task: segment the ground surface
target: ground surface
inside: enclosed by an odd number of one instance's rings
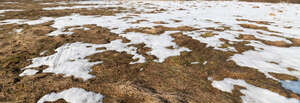
[[[22,0],[18,1],[0,1],[0,103],[40,103],[47,102],[96,103],[100,102],[107,103],[298,103],[300,99],[300,84],[299,80],[300,74],[300,5],[281,3],[276,4],[272,3],[239,2],[233,1],[70,1],[53,2],[56,0],[33,1]]]

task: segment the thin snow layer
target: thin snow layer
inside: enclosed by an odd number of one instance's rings
[[[247,83],[243,80],[237,80],[229,78],[225,78],[224,80],[220,81],[214,81],[212,82],[212,86],[220,90],[225,92],[232,93],[233,88],[234,90],[234,85],[245,87],[247,89],[243,89],[239,91],[243,94],[245,95],[243,96],[241,96],[243,103],[299,103],[299,101],[297,99],[293,98],[289,98],[282,96],[277,93],[270,91],[266,89],[257,87]]]
[[[13,23],[18,24],[24,24],[33,25],[45,23],[50,21],[54,19],[55,18],[47,17],[43,17],[37,20],[32,20],[18,19],[9,19],[1,21],[0,20],[0,25],[11,24],[15,24]]]
[[[73,14],[73,15],[56,18],[53,20],[55,21],[53,25],[51,25],[52,27],[57,28],[57,30],[52,32],[49,34],[47,35],[56,36],[62,34],[72,34],[70,33],[64,32],[65,28],[65,27],[74,26],[79,26],[91,24],[95,24],[98,26],[106,27],[111,29],[115,28],[119,28],[115,30],[112,30],[114,33],[118,33],[118,34],[131,27],[137,27],[137,26],[127,23],[120,19],[121,18],[127,15],[123,14],[112,16],[103,16],[99,17],[95,16],[86,16],[78,14]],[[115,31],[122,31],[120,32],[114,32]]]
[[[295,93],[300,94],[300,81],[291,81],[287,80],[285,81],[281,81],[282,85],[282,87],[284,87],[286,89],[290,90]]]
[[[173,32],[167,32],[163,34],[159,35],[152,35],[140,33],[122,33],[124,29],[125,30],[129,28],[139,27],[143,27],[143,25],[136,24],[136,25],[132,24],[128,24],[123,22],[119,18],[121,17],[117,16],[108,16],[100,17],[88,16],[84,16],[76,14],[69,16],[67,16],[55,19],[55,23],[51,26],[55,28],[57,28],[57,30],[47,35],[71,34],[70,33],[64,32],[63,33],[65,27],[68,26],[73,26],[91,24],[97,24],[98,26],[102,26],[110,28],[118,28],[117,30],[113,30],[111,31],[117,33],[131,41],[130,44],[136,44],[145,43],[147,48],[148,47],[152,49],[148,54],[156,56],[156,57],[160,59],[155,61],[157,62],[162,62],[167,58],[171,56],[175,56],[180,55],[180,52],[185,51],[190,51],[189,49],[180,47],[177,46],[176,43],[172,42],[174,39],[168,34],[175,33]],[[171,46],[176,49],[168,49],[165,47],[168,47]]]
[[[77,42],[76,43],[66,44],[56,49],[56,53],[52,55],[44,57],[39,57],[35,58],[32,60],[32,64],[26,67],[24,72],[19,75],[22,76],[29,75],[33,75],[37,72],[33,72],[33,70],[28,68],[38,67],[44,65],[50,66],[42,72],[48,73],[63,74],[66,76],[73,76],[77,78],[81,78],[85,80],[87,80],[95,76],[88,73],[91,72],[91,67],[96,64],[103,63],[101,62],[89,62],[89,60],[84,58],[86,57],[96,53],[100,53],[106,51],[104,50],[96,50],[96,48],[99,48],[104,47],[108,50],[115,50],[119,52],[125,51],[126,53],[134,55],[132,59],[138,59],[137,61],[133,62],[131,62],[131,64],[138,63],[143,63],[145,62],[145,58],[141,55],[137,54],[136,51],[137,51],[135,47],[128,47],[129,44],[122,43],[122,40],[115,40],[110,43],[106,44],[93,44]]]
[[[191,62],[191,64],[199,64],[201,62]]]
[[[27,69],[18,76],[25,76],[34,75],[39,71],[37,70],[31,69]]]
[[[140,13],[132,12],[121,13],[111,16],[87,16],[76,14],[55,18],[41,18],[41,20],[21,22],[12,20],[11,22],[35,24],[41,23],[41,21],[45,21],[54,20],[54,24],[50,26],[58,29],[48,34],[54,36],[62,34],[72,34],[72,32],[65,32],[66,26],[80,26],[88,24],[93,24],[111,29],[111,31],[132,41],[128,44],[120,43],[126,45],[124,48],[131,44],[145,43],[146,47],[150,47],[152,50],[148,52],[149,55],[153,55],[159,58],[156,62],[163,62],[167,57],[179,55],[183,51],[189,51],[188,49],[179,47],[175,43],[171,42],[173,38],[166,34],[156,36],[139,33],[126,33],[123,31],[129,28],[150,27],[157,26],[159,25],[168,27],[189,26],[201,29],[196,31],[185,31],[184,34],[203,43],[207,43],[207,47],[213,47],[218,50],[235,52],[237,51],[234,47],[222,48],[224,41],[221,41],[222,38],[227,40],[231,43],[244,41],[236,38],[243,34],[254,35],[256,38],[271,41],[284,41],[288,43],[292,43],[284,37],[291,38],[300,38],[299,31],[300,33],[300,8],[299,4],[287,4],[281,3],[277,4],[267,3],[256,3],[227,1],[187,1],[183,2],[169,1],[125,1],[121,3],[118,1],[109,2],[105,1],[81,1],[79,2],[70,2],[68,3],[81,4],[96,4],[101,7],[122,7],[128,9],[128,10],[134,8]],[[252,67],[264,73],[269,77],[268,72],[283,73],[299,77],[299,63],[295,62],[299,59],[299,53],[295,52],[300,50],[297,47],[285,48],[274,47],[269,45],[263,45],[263,47],[256,44],[261,44],[254,40],[249,40],[251,45],[258,51],[247,51],[241,54],[235,54],[232,58],[238,65]],[[263,26],[274,32],[245,28],[242,27],[238,24],[253,24],[259,26]],[[236,19],[246,19],[254,21],[267,21],[271,24],[259,24],[247,21],[239,21]],[[217,34],[211,37],[207,37],[205,38],[200,35],[206,32],[211,32]],[[206,30],[205,28],[214,28],[221,29],[225,27],[229,27],[231,28],[224,31]],[[146,13],[150,11],[159,10],[163,9],[166,10],[158,13]],[[163,21],[168,24],[155,24],[154,21]],[[292,67],[298,71],[287,71],[287,67]],[[138,20],[149,20],[142,22],[132,24]],[[134,56],[140,60],[142,60],[142,56]],[[172,46],[176,49],[167,49],[168,46]],[[132,52],[126,51],[135,55],[135,49]],[[174,22],[174,20],[181,20],[181,22]],[[261,48],[265,50],[260,50]]]
[[[42,72],[48,73],[63,74],[66,76],[73,76],[78,78],[82,78],[85,80],[92,78],[94,76],[88,73],[92,70],[89,68],[96,64],[100,63],[102,62],[89,62],[89,60],[85,59],[85,57],[96,53],[102,52],[104,51],[98,51],[96,50],[97,46],[96,44],[91,44],[76,42],[78,43],[66,44],[56,49],[56,53],[52,55],[44,57],[39,57],[35,58],[32,60],[32,64],[24,68],[29,68],[38,67],[44,65],[50,66]],[[27,69],[23,72],[26,73],[32,70],[31,69]]]
[[[224,48],[220,48],[224,42],[218,39],[223,38],[232,41],[240,41],[235,38],[242,34],[246,34],[253,35],[257,38],[272,41],[284,41],[288,43],[292,43],[284,38],[272,36],[268,34],[283,36],[284,37],[300,37],[296,32],[300,32],[300,17],[299,19],[300,9],[297,4],[281,4],[259,3],[238,2],[230,1],[187,1],[183,2],[169,1],[144,1],[140,2],[132,1],[120,2],[90,1],[73,2],[73,3],[78,4],[95,4],[107,7],[123,7],[128,9],[135,8],[136,11],[141,11],[141,14],[131,13],[122,13],[111,16],[103,16],[99,17],[91,16],[83,16],[78,14],[57,18],[55,20],[55,24],[51,25],[58,29],[48,35],[71,34],[69,33],[63,32],[65,26],[70,26],[90,24],[94,24],[112,29],[112,32],[120,34],[125,30],[129,28],[146,27],[151,27],[159,25],[170,27],[185,26],[191,26],[197,28],[205,28],[209,27],[216,28],[222,28],[222,26],[231,27],[231,30],[227,30],[223,32],[209,31],[220,35],[212,37],[204,38],[200,36],[203,32],[185,32],[185,34],[194,38],[195,39],[208,44],[207,46],[213,47],[216,49],[226,51],[236,51],[234,47]],[[239,24],[244,23],[267,27],[271,30],[280,33],[275,33],[267,31],[250,29],[242,28]],[[260,21],[268,21],[272,23],[270,25],[258,24],[246,21],[238,21],[235,19],[246,19]],[[160,13],[144,13],[151,11],[158,10],[161,9],[167,10]],[[148,20],[148,21],[135,24],[130,23],[139,20]],[[154,24],[155,21],[163,21],[169,24]],[[172,20],[180,20],[183,22],[175,22]],[[276,15],[270,16],[271,12]],[[264,35],[257,33],[259,32],[264,33]],[[260,8],[253,8],[257,6]],[[129,16],[131,15],[138,15],[136,16]]]
[[[262,45],[260,46],[257,45],[256,47],[260,47],[264,50],[260,50],[254,51],[253,50],[244,52],[241,54],[235,54],[235,55],[231,57],[231,60],[235,61],[238,65],[243,66],[251,67],[257,69],[261,72],[265,73],[266,76],[271,77],[268,73],[269,72],[286,74],[298,77],[300,77],[300,62],[299,64],[300,56],[300,47],[292,47],[286,48],[271,46]],[[296,70],[297,71],[289,71],[288,68],[292,68]]]
[[[13,11],[22,11],[24,10],[14,9],[8,9],[4,10],[0,10],[0,14],[3,13]]]
[[[135,47],[129,46],[127,46],[131,44],[129,43],[122,43],[122,40],[115,40],[111,42],[111,43],[98,46],[99,47],[104,47],[108,50],[114,50],[119,52],[123,52],[123,51],[129,54],[133,55],[133,57],[132,58],[136,60],[137,58],[137,61],[129,63],[132,64],[138,63],[142,63],[146,62],[145,57],[141,56],[143,55],[137,54],[137,48]]]
[[[73,103],[102,103],[102,101],[104,97],[103,95],[93,92],[90,92],[85,90],[81,88],[72,88],[68,89],[58,93],[53,92],[42,97],[37,103],[52,102],[56,101],[60,99],[64,99],[66,102]]]
[[[137,44],[141,43],[145,43],[146,47],[152,48],[151,49],[151,51],[147,52],[147,54],[156,56],[159,59],[157,60],[153,60],[156,62],[162,62],[167,58],[171,56],[176,56],[180,55],[181,52],[186,51],[192,51],[188,49],[189,48],[179,47],[175,44],[177,43],[172,42],[174,39],[169,35],[174,32],[166,32],[166,33],[159,35],[153,35],[138,33],[128,33],[121,36],[123,36],[132,41],[129,43]],[[173,47],[172,49],[168,49],[167,47]]]
[[[205,65],[209,62],[205,61],[204,60],[203,65]]]
[[[17,29],[15,31],[18,33],[20,33],[24,30],[22,29]]]

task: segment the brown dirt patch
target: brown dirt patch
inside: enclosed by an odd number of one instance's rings
[[[268,45],[270,45],[280,47],[288,47],[295,46],[295,44],[291,44],[284,41],[270,41],[256,38],[254,35],[242,34],[240,34],[238,38],[238,39],[249,40],[253,40],[260,41],[265,44]]]
[[[211,32],[207,32],[200,35],[204,38],[211,37],[212,37],[216,35],[218,35]]]
[[[268,27],[263,26],[259,26],[252,24],[239,24],[241,27],[246,28],[252,29],[263,30],[265,31],[277,33],[276,31],[272,31],[267,28]]]
[[[149,34],[158,35],[164,33],[166,31],[190,31],[199,30],[199,29],[188,26],[171,27],[169,27],[159,26],[155,26],[151,28],[149,27],[135,28],[131,28],[124,31],[127,32],[137,32]]]
[[[269,25],[273,23],[274,22],[264,21],[257,21],[246,19],[235,19],[238,21],[246,21],[259,24]]]
[[[282,47],[288,47],[292,45],[288,43],[287,43],[284,41],[263,41],[264,44],[275,46]]]
[[[291,38],[290,41],[293,42],[293,45],[298,46],[300,46],[300,38]]]
[[[287,80],[296,81],[299,79],[296,77],[284,74],[276,73],[269,73],[269,74],[278,79],[283,80]]]

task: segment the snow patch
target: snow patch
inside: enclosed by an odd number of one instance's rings
[[[135,59],[139,59],[137,61],[133,62],[132,62],[129,64],[142,63],[146,62],[145,57],[141,56],[143,55],[137,54],[137,49],[136,47],[128,46],[129,45],[132,43],[122,43],[122,40],[115,40],[113,41],[111,43],[98,46],[99,47],[104,47],[108,50],[114,50],[119,52],[123,52],[123,51],[134,56],[131,58]]]
[[[170,34],[175,32],[165,32],[164,34],[158,35],[152,35],[140,33],[136,33],[130,32],[132,33],[122,34],[122,35],[131,41],[130,43],[134,44],[145,43],[146,47],[148,47],[152,49],[151,51],[147,52],[147,54],[157,56],[155,57],[159,58],[158,60],[154,60],[155,62],[159,62],[161,63],[166,59],[171,56],[176,56],[180,55],[181,52],[186,51],[192,51],[187,48],[181,47],[180,47],[173,42],[171,42],[175,39],[171,37]],[[173,47],[172,49],[168,49],[167,47]]]
[[[52,20],[54,20],[54,18],[48,17],[43,17],[37,20],[32,20],[18,19],[11,19],[0,21],[0,25],[12,24],[16,23],[14,24],[22,24],[35,25],[44,23],[48,22]]]
[[[203,65],[205,65],[209,62],[205,61],[204,60]]]
[[[257,44],[254,46],[258,47],[263,48],[262,50],[252,51],[254,50],[244,52],[241,54],[235,54],[235,55],[231,57],[231,60],[235,61],[238,65],[243,66],[251,67],[257,69],[268,77],[273,78],[273,77],[268,74],[268,72],[279,73],[291,75],[296,77],[300,77],[300,62],[299,64],[300,56],[300,47],[293,47],[285,48],[281,47],[269,46],[261,44]],[[293,68],[297,70],[295,71],[289,71],[288,68]]]
[[[37,70],[31,69],[27,69],[23,71],[19,76],[27,76],[34,75],[39,71]]]
[[[191,62],[191,64],[199,64],[201,62]]]
[[[24,10],[14,9],[8,9],[4,10],[0,10],[0,14],[3,13],[13,11],[22,11]]]
[[[66,101],[70,103],[102,103],[104,96],[98,93],[92,92],[87,91],[81,88],[72,88],[68,89],[58,93],[53,92],[44,96],[43,97],[39,99],[37,103],[52,102],[56,101],[60,99],[64,99]]]
[[[38,67],[43,65],[47,65],[50,66],[46,69],[42,71],[46,73],[65,74],[65,76],[69,76],[73,75],[73,76],[78,78],[82,78],[85,80],[95,77],[88,73],[92,70],[89,69],[94,65],[102,62],[89,62],[89,60],[85,59],[85,57],[96,53],[103,52],[103,50],[97,51],[96,49],[98,45],[94,44],[82,43],[78,42],[76,43],[66,44],[56,49],[56,53],[52,55],[44,57],[39,57],[35,58],[32,60],[32,64],[26,67],[25,68],[25,69],[29,68]]]
[[[286,89],[290,90],[295,93],[300,94],[300,81],[293,81],[287,80],[285,81],[281,81],[282,85],[282,87],[286,88]]]
[[[40,53],[41,56],[47,53],[49,51],[47,50],[44,51]]]
[[[22,29],[17,29],[15,31],[18,33],[20,33],[24,30]]]
[[[243,96],[241,96],[243,103],[299,103],[299,100],[298,100],[294,98],[289,98],[282,96],[277,93],[270,91],[266,89],[257,87],[253,85],[247,83],[243,80],[237,80],[229,78],[225,78],[224,80],[220,81],[214,81],[212,82],[212,86],[220,90],[225,92],[232,93],[233,88],[234,90],[234,85],[245,87],[247,89],[243,89],[239,91],[243,94],[245,95]]]
[[[52,55],[44,57],[39,57],[35,58],[32,60],[32,64],[24,68],[25,69],[24,73],[20,74],[20,76],[24,76],[25,73],[32,71],[28,68],[38,67],[44,65],[48,65],[49,67],[42,72],[47,73],[63,74],[66,76],[73,76],[77,78],[81,78],[85,80],[87,80],[95,76],[92,75],[88,73],[91,72],[91,67],[96,64],[103,63],[101,62],[89,62],[89,60],[84,58],[86,57],[96,53],[100,53],[105,51],[108,50],[115,50],[119,52],[125,51],[126,53],[134,55],[132,59],[138,59],[137,61],[133,62],[130,63],[132,64],[139,63],[143,63],[145,62],[145,58],[141,55],[137,54],[136,49],[135,47],[128,47],[129,43],[122,43],[122,40],[114,40],[107,44],[93,44],[77,42],[76,43],[66,44],[56,49],[56,53]],[[106,47],[106,50],[96,50],[96,48]]]

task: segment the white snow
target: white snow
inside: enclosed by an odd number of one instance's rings
[[[55,18],[41,18],[41,20],[31,21],[26,21],[26,23],[35,24],[45,21],[53,20],[55,21],[52,27],[57,28],[57,30],[48,34],[53,36],[63,34],[72,34],[72,32],[64,32],[66,26],[80,26],[88,24],[94,24],[112,29],[111,31],[132,41],[124,45],[144,43],[152,50],[146,53],[160,58],[155,62],[163,62],[167,57],[180,55],[180,52],[191,50],[183,47],[178,47],[172,40],[174,39],[167,33],[174,33],[170,31],[160,35],[151,35],[147,34],[130,32],[131,33],[124,33],[123,31],[129,28],[150,27],[157,26],[159,25],[168,27],[189,26],[197,28],[201,28],[202,30],[182,32],[186,35],[207,44],[208,47],[213,47],[218,50],[236,52],[235,47],[221,48],[221,46],[225,43],[219,39],[223,38],[229,40],[229,43],[243,41],[236,38],[241,34],[246,34],[253,35],[257,38],[272,41],[284,41],[288,43],[292,43],[288,40],[281,37],[270,36],[270,34],[286,37],[300,37],[298,33],[300,29],[293,27],[300,27],[300,18],[296,15],[300,15],[300,9],[297,4],[281,4],[259,3],[238,2],[232,1],[190,1],[182,2],[166,1],[145,1],[137,3],[136,1],[116,2],[94,1],[84,1],[80,2],[72,2],[79,4],[95,4],[110,7],[123,7],[128,9],[133,8],[137,8],[138,11],[144,11],[140,14],[132,13],[122,13],[111,16],[85,16],[77,14]],[[289,71],[285,69],[288,67],[299,68],[299,63],[295,62],[300,59],[296,51],[300,49],[296,47],[292,48],[287,48],[273,47],[268,45],[258,46],[262,44],[257,41],[250,41],[250,46],[254,46],[258,51],[247,51],[242,54],[234,55],[232,58],[238,65],[252,67],[264,73],[270,77],[267,73],[270,72],[283,73],[296,76],[300,76],[298,71]],[[243,23],[252,24],[268,27],[271,30],[276,31],[281,33],[275,33],[267,31],[242,28],[239,24]],[[246,19],[260,21],[267,21],[272,22],[270,25],[258,24],[245,21],[238,21],[235,19]],[[232,29],[224,31],[204,30],[203,29],[208,27],[217,28],[223,28],[223,26],[230,27]],[[206,32],[211,32],[219,35],[205,38],[200,35]],[[161,13],[145,13],[145,12],[163,8],[166,10]],[[148,20],[148,22],[143,22],[136,24],[131,24],[137,20]],[[154,24],[153,21],[163,21],[170,24]],[[279,65],[270,63],[270,61],[279,62]],[[173,22],[172,19],[180,20],[183,22]],[[176,49],[167,49],[168,45],[173,47]],[[277,15],[270,16],[270,12]],[[292,28],[283,28],[287,26],[292,26]],[[149,3],[153,5],[145,5],[145,3]],[[252,8],[255,6],[259,6],[259,8]],[[289,54],[295,54],[295,56],[287,55]],[[124,19],[127,16],[133,17]],[[143,58],[137,56],[133,58]],[[177,10],[181,8],[186,10]],[[258,32],[261,32],[265,34],[259,34]],[[261,48],[266,50],[258,50]],[[128,49],[126,53],[130,53]],[[284,12],[277,12],[280,10]],[[138,15],[136,16],[129,16],[131,15]],[[139,61],[140,63],[145,61]]]
[[[106,16],[100,17],[88,16],[84,16],[76,14],[72,15],[58,18],[55,19],[55,23],[50,26],[59,29],[49,34],[50,35],[69,34],[73,34],[69,32],[63,32],[66,26],[74,26],[90,24],[97,24],[98,26],[102,26],[110,28],[119,28],[116,30],[111,30],[116,33],[121,34],[120,36],[122,36],[130,40],[131,40],[130,44],[134,44],[145,43],[147,48],[148,47],[152,49],[148,54],[153,55],[159,58],[160,59],[155,61],[157,62],[162,62],[167,58],[171,56],[175,56],[180,55],[180,52],[185,51],[189,51],[189,49],[180,47],[179,47],[171,40],[175,40],[168,34],[175,33],[174,31],[172,32],[167,32],[163,34],[159,35],[152,35],[140,33],[132,33],[134,32],[128,33],[122,33],[124,29],[125,30],[132,27],[139,27],[139,23],[135,25],[129,24],[128,24],[119,19],[121,17],[117,16]],[[167,49],[168,46],[172,46],[176,49]]]
[[[205,65],[209,62],[205,61],[204,60],[203,65]]]
[[[22,11],[24,10],[14,9],[3,9],[5,10],[0,10],[0,14],[3,13],[13,11]]]
[[[51,17],[43,17],[37,20],[29,21],[24,22],[24,24],[33,25],[45,23],[50,21],[54,19]]]
[[[199,64],[201,62],[191,62],[191,64]]]
[[[76,14],[68,16],[52,19],[56,22],[51,26],[58,29],[48,35],[73,34],[69,32],[63,32],[66,26],[70,26],[90,24],[96,24],[100,26],[111,28],[118,28],[111,31],[120,35],[125,29],[141,27],[151,27],[159,25],[170,27],[184,26],[191,26],[197,28],[205,28],[209,27],[216,28],[220,28],[223,26],[231,27],[231,29],[223,32],[209,31],[220,35],[218,35],[213,37],[203,38],[199,35],[205,32],[200,31],[187,32],[183,33],[209,45],[206,46],[214,47],[216,49],[226,51],[232,51],[236,52],[235,48],[231,47],[225,48],[220,48],[224,42],[218,39],[223,38],[232,41],[241,41],[236,39],[240,34],[249,34],[261,39],[273,41],[285,41],[291,43],[287,39],[273,36],[268,36],[268,34],[272,34],[287,37],[300,37],[296,32],[300,32],[300,22],[299,13],[300,15],[300,9],[297,4],[281,4],[259,3],[238,2],[232,1],[187,1],[183,2],[169,1],[145,1],[141,2],[131,1],[122,2],[114,1],[106,2],[108,1],[82,1],[78,2],[69,2],[76,4],[98,4],[95,6],[108,7],[123,7],[128,9],[135,8],[139,11],[143,11],[141,14],[131,13],[122,13],[111,16],[103,16],[99,17],[93,16],[84,16]],[[271,30],[282,33],[273,33],[266,31],[249,29],[243,28],[238,25],[242,23],[255,24],[255,25],[268,27]],[[245,21],[238,21],[235,19],[246,19],[260,21],[266,21],[273,22],[269,25],[257,24]],[[158,9],[163,9],[168,10],[161,13],[152,14],[144,12],[156,10]],[[150,22],[144,22],[137,24],[129,23],[137,20],[147,20]],[[153,21],[164,21],[170,24],[154,24]],[[129,15],[138,15],[136,16],[129,16],[133,18],[121,19]],[[172,21],[174,19],[183,21],[177,23]],[[90,7],[88,6],[73,6],[79,8]],[[269,13],[275,13],[275,16],[270,16]],[[258,31],[264,33],[265,35],[257,33]],[[288,26],[292,26],[292,28],[283,28]],[[149,2],[152,5],[144,5]],[[260,8],[252,8],[257,5]],[[181,8],[186,10],[177,10]],[[278,12],[280,10],[283,12]],[[237,31],[242,30],[244,31]]]
[[[119,52],[125,51],[126,53],[134,55],[132,59],[137,59],[139,60],[135,62],[131,62],[131,64],[139,63],[143,63],[145,62],[145,58],[143,56],[136,53],[136,48],[134,47],[128,47],[129,44],[122,43],[122,40],[114,40],[107,44],[93,44],[77,42],[76,43],[66,44],[56,49],[56,53],[52,55],[44,57],[39,57],[35,58],[32,60],[32,64],[23,69],[27,69],[19,76],[26,76],[24,75],[30,73],[30,75],[34,75],[35,74],[30,71],[33,71],[29,68],[38,67],[44,65],[48,65],[49,67],[42,72],[47,73],[63,74],[66,76],[73,76],[77,78],[82,78],[83,80],[87,80],[95,76],[92,75],[88,73],[91,72],[91,67],[96,64],[103,63],[101,62],[89,62],[89,60],[84,58],[86,57],[96,53],[100,53],[105,51],[108,50],[115,50]],[[106,50],[96,50],[96,48],[106,47]]]
[[[74,14],[67,16],[54,18],[48,17],[43,17],[37,20],[32,20],[12,19],[0,21],[0,25],[16,23],[19,24],[27,24],[32,25],[39,24],[54,20],[54,24],[50,26],[58,29],[47,35],[54,36],[62,34],[72,34],[72,30],[77,29],[82,29],[82,27],[69,29],[69,31],[65,31],[66,27],[73,26],[80,26],[89,24],[93,24],[111,29],[111,32],[115,33],[130,40],[130,43],[123,43],[119,39],[107,44],[97,44],[77,43],[67,44],[57,49],[57,53],[49,56],[34,58],[32,64],[25,68],[25,71],[19,76],[34,75],[37,71],[29,68],[44,65],[50,66],[43,71],[57,74],[65,74],[65,76],[72,76],[86,80],[94,76],[89,73],[92,66],[102,62],[90,62],[84,57],[97,53],[106,51],[102,50],[97,51],[95,48],[104,47],[108,50],[114,50],[120,52],[124,51],[129,54],[133,55],[133,59],[139,59],[135,62],[131,62],[131,64],[138,63],[142,63],[146,62],[145,57],[137,53],[137,48],[129,45],[143,43],[152,50],[146,54],[156,56],[158,59],[154,61],[161,63],[170,56],[178,56],[181,52],[190,51],[188,48],[180,47],[173,42],[174,38],[169,35],[179,31],[168,31],[160,35],[153,35],[133,32],[125,33],[124,30],[131,28],[149,27],[158,26],[158,25],[168,27],[189,26],[201,29],[194,31],[186,31],[182,33],[194,39],[207,44],[207,47],[212,47],[217,50],[236,52],[238,51],[233,47],[221,48],[224,42],[219,39],[228,39],[230,43],[245,41],[236,38],[243,34],[254,35],[256,38],[271,41],[284,41],[287,43],[292,43],[287,38],[300,38],[300,8],[299,4],[290,4],[280,3],[276,4],[268,3],[256,3],[229,1],[187,1],[183,2],[173,1],[121,1],[108,1],[102,1],[59,2],[63,4],[73,3],[78,4],[98,4],[95,6],[84,6],[62,7],[42,8],[45,10],[57,10],[83,8],[106,7],[123,7],[127,9],[134,8],[142,13],[129,12],[121,13],[111,16],[86,16],[78,14]],[[233,55],[229,60],[233,60],[236,64],[253,68],[263,73],[268,77],[280,81],[268,74],[270,72],[288,74],[293,76],[300,77],[300,47],[289,47],[289,48],[270,46],[254,40],[245,40],[250,42],[249,46],[252,46],[256,49]],[[241,97],[244,103],[298,103],[298,100],[291,98],[287,98],[266,89],[256,87],[247,83],[243,80],[225,79],[222,81],[213,81],[213,86],[223,91],[231,93],[234,85],[242,86],[246,88],[240,91],[245,95]],[[299,93],[298,83],[291,81],[281,81],[282,86],[295,92]],[[239,24],[252,24],[266,27],[274,32],[246,28],[242,28]],[[261,24],[245,21],[238,21],[235,19],[247,19],[257,21],[264,21],[273,22],[269,25]],[[223,31],[208,30],[205,28],[223,28],[223,26],[230,27],[231,29]],[[218,34],[211,37],[203,37],[200,35],[207,32]],[[160,9],[166,9],[160,13],[146,13]],[[133,24],[131,23],[138,20],[149,20],[144,22]],[[155,24],[154,21],[163,21],[168,24]],[[295,71],[290,71],[286,69],[290,67],[295,69]],[[175,22],[172,20],[181,20],[181,22]],[[260,8],[252,8],[257,5]],[[169,49],[166,47],[172,47],[175,49]],[[151,5],[144,5],[149,2]],[[273,17],[270,13],[276,14]],[[203,64],[207,64],[207,60]],[[184,10],[179,10],[180,7]],[[196,65],[196,62],[191,63]]]
[[[26,76],[35,75],[38,71],[39,70],[30,69],[26,69],[25,71],[18,75],[21,76]]]
[[[37,20],[32,20],[18,19],[9,19],[1,21],[0,20],[0,25],[11,24],[15,24],[13,23],[20,24],[24,24],[33,25],[45,23],[50,21],[54,19],[50,17],[43,17]]]
[[[84,27],[73,27],[75,28],[70,28],[69,31],[70,31],[78,29],[84,29],[82,30],[86,31],[91,29]]]
[[[69,89],[68,89],[58,93],[53,92],[44,96],[43,97],[39,99],[37,103],[52,102],[56,101],[60,99],[64,99],[66,102],[73,103],[102,103],[104,96],[98,93],[87,91],[81,88],[71,88]]]
[[[18,33],[20,33],[24,30],[22,29],[17,29],[15,31]]]
[[[89,60],[85,59],[85,57],[96,53],[103,52],[103,50],[98,51],[96,50],[97,46],[96,44],[91,44],[76,42],[78,43],[66,44],[56,49],[56,53],[52,55],[44,57],[39,57],[35,58],[32,60],[32,64],[24,68],[27,69],[23,72],[28,72],[29,69],[26,68],[38,67],[44,65],[50,66],[46,69],[42,71],[46,73],[65,74],[65,76],[69,76],[73,75],[75,77],[79,78],[79,77],[85,80],[95,77],[88,72],[92,71],[90,69],[93,65],[101,63],[102,62],[89,62]]]
[[[19,2],[2,2],[0,3],[9,4],[14,4]]]
[[[21,22],[25,22],[25,20],[17,19],[10,19],[1,21],[0,22],[1,25],[10,24],[15,24],[13,23],[20,24],[24,24]]]
[[[104,44],[97,47],[104,47],[108,50],[114,50],[119,52],[123,52],[123,51],[134,56],[131,58],[135,59],[138,59],[138,61],[132,62],[129,64],[142,63],[146,62],[145,57],[141,56],[143,55],[137,54],[137,48],[135,47],[129,46],[127,46],[131,44],[129,43],[122,43],[122,40],[116,40],[112,41],[112,42],[108,44]]]
[[[43,55],[47,53],[49,51],[47,50],[44,51],[39,54],[42,55]]]
[[[180,52],[187,51],[192,51],[187,48],[182,47],[178,47],[176,44],[177,43],[172,42],[174,39],[168,34],[175,33],[173,32],[165,32],[164,34],[158,35],[152,35],[140,33],[128,33],[121,36],[123,36],[132,41],[129,43],[137,44],[141,43],[145,43],[146,47],[148,47],[152,49],[151,51],[147,52],[147,54],[157,56],[155,57],[159,58],[158,60],[154,60],[154,61],[162,63],[165,59],[171,56],[176,56],[180,55]],[[174,48],[173,49],[169,49],[166,47],[170,47],[170,46]]]
[[[219,81],[213,81],[212,86],[222,91],[226,92],[231,93],[234,88],[234,85],[245,87],[247,89],[243,89],[239,91],[243,94],[244,94],[241,98],[243,102],[244,103],[299,103],[299,101],[297,99],[293,98],[289,98],[282,96],[277,93],[270,91],[266,89],[257,87],[247,83],[243,80],[239,80],[228,78],[223,79],[225,80]]]
[[[271,46],[260,44],[256,44],[256,48],[257,47],[263,48],[263,50],[259,50],[253,51],[254,50],[243,52],[245,53],[240,54],[236,54],[232,56],[231,60],[235,61],[238,65],[243,66],[251,67],[255,69],[257,69],[261,72],[265,73],[266,76],[271,77],[268,73],[269,72],[286,74],[298,77],[300,77],[300,62],[299,64],[300,56],[300,47],[292,47],[286,48]],[[288,67],[296,69],[296,71],[290,71],[286,68],[290,68]]]

